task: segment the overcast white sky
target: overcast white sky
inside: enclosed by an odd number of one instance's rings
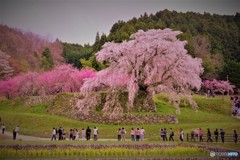
[[[95,40],[96,32],[108,34],[112,25],[119,20],[127,21],[133,17],[138,17],[145,12],[154,14],[158,11],[166,9],[181,12],[185,12],[190,11],[202,13],[206,12],[220,14],[234,15],[238,12],[240,12],[240,0],[0,0],[0,24],[5,24],[11,27],[15,27],[36,33],[42,35],[47,35],[53,38],[58,38],[64,42],[77,43],[81,44],[88,43],[92,44]]]

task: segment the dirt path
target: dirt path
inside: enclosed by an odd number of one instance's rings
[[[51,137],[47,138],[43,138],[39,137],[29,136],[18,134],[16,139],[18,140],[22,139],[20,140],[29,141],[39,141],[37,140],[44,141],[50,141],[51,139]],[[8,137],[11,137],[12,139],[13,135],[11,132],[10,132],[5,131],[5,134],[4,135]],[[98,139],[98,141],[117,141],[117,139]],[[67,137],[66,140],[69,140]],[[79,140],[82,140],[80,137]]]
[[[50,138],[43,138],[31,136],[21,135],[22,134],[17,134],[17,135],[16,139],[19,140],[19,139],[29,141],[42,140],[42,141],[46,140],[50,140]],[[8,137],[13,137],[13,134],[10,132],[5,131],[5,134],[4,135]]]

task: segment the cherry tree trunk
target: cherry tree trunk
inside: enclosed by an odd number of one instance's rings
[[[139,91],[136,97],[132,109],[128,100],[128,93],[127,91],[123,91],[113,90],[114,91],[93,92],[89,93],[84,96],[81,96],[77,103],[78,111],[85,115],[88,115],[92,113],[90,112],[100,112],[104,113],[104,116],[108,117],[111,119],[117,119],[123,116],[124,113],[135,112],[156,112],[156,106],[153,100],[151,95],[149,95],[149,93],[145,91]]]
[[[133,109],[128,111],[132,112],[130,111],[146,112],[155,112],[157,111],[155,103],[153,100],[153,98],[151,94],[150,94],[145,90],[139,90],[136,97],[134,101],[133,108]]]

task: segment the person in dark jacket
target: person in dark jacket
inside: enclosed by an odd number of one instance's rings
[[[58,130],[59,138],[59,140],[62,140],[62,128],[61,126]]]
[[[223,143],[224,143],[224,139],[225,133],[221,128],[220,130],[220,134],[222,142]]]
[[[169,137],[170,135],[169,140],[170,142],[171,140],[174,141],[173,136],[174,136],[174,132],[173,132],[172,128],[170,128],[170,132]]]
[[[89,140],[90,140],[91,130],[89,127],[89,125],[86,130],[86,139]]]
[[[236,144],[238,140],[238,135],[235,129],[234,131],[233,137],[235,144]]]
[[[214,132],[215,140],[217,144],[218,140],[219,133],[217,128]]]
[[[212,142],[212,139],[210,129],[208,127],[207,132],[207,142],[210,142],[208,141]]]

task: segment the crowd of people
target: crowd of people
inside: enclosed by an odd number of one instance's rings
[[[240,98],[239,100],[238,96],[234,96],[236,97],[231,97],[232,103],[232,114],[235,116],[240,116]]]
[[[141,128],[135,128],[137,129],[132,128],[130,132],[131,141],[142,141],[144,140],[144,136],[145,132],[144,128],[140,129]],[[122,130],[120,127],[117,132],[117,137],[118,141],[125,141],[127,132],[126,131],[123,127]]]
[[[161,127],[160,132],[160,136],[163,141],[168,141],[167,135],[167,131],[166,128],[162,129]],[[174,141],[174,137],[173,139],[174,136],[174,133],[172,129],[173,128],[170,128],[169,135],[169,141]],[[180,140],[183,140],[183,136],[184,134],[182,129],[180,132],[181,133]]]
[[[213,137],[212,134],[209,128],[207,129],[206,138],[206,142],[212,142],[214,141],[213,138],[214,137],[216,143],[218,142],[219,138],[220,135],[222,143],[226,142],[225,141],[225,131],[222,129],[221,128],[219,132],[218,129],[214,129],[216,130],[213,133]],[[201,129],[192,130],[191,135],[191,141],[196,141],[198,138],[200,142],[201,142],[205,141],[203,140],[203,136],[204,134],[202,129],[200,128]],[[234,130],[233,133],[233,139],[236,144],[238,140],[238,135],[236,130]]]
[[[222,129],[220,129],[220,132],[217,128],[213,133],[213,137],[209,127],[207,130],[205,135],[204,132],[201,128],[197,128],[197,129],[192,130],[190,134],[187,134],[187,141],[197,141],[202,142],[204,141],[209,142],[213,142],[213,141],[217,142],[219,141],[219,137],[221,138],[221,142],[224,143],[225,141],[225,131]],[[83,127],[81,132],[76,129],[77,128],[71,129],[70,128],[69,135],[69,140],[76,140],[80,139],[84,140],[90,140],[92,130],[88,127],[87,127],[86,131]],[[143,141],[145,136],[145,131],[143,127],[141,129],[139,128],[135,128],[137,129],[132,128],[130,131],[130,140],[133,141]],[[163,141],[174,141],[174,137],[175,135],[173,129],[171,128],[167,131],[166,127],[165,129],[161,128],[160,131],[160,139]],[[65,140],[66,138],[66,133],[65,131],[61,126],[58,130],[54,128],[53,127],[52,138],[51,140],[56,140],[57,134],[59,135],[58,141],[59,140]],[[124,127],[117,129],[117,140],[120,141],[125,141],[126,139],[127,132],[125,128]],[[97,141],[98,139],[98,128],[94,126],[93,133],[93,140]],[[178,130],[178,135],[181,142],[185,141],[184,140],[184,133],[183,129]],[[233,133],[233,140],[236,144],[238,141],[238,135],[236,130],[234,130]],[[79,137],[80,133],[82,137],[80,138]]]
[[[89,126],[88,126],[86,130],[83,127],[81,131],[75,128],[69,130],[69,140],[79,140],[80,135],[81,135],[81,139],[84,140],[90,140],[91,132],[92,131]],[[64,128],[62,127],[58,128],[60,129],[53,128],[52,132],[52,136],[51,140],[57,140],[57,134],[58,136],[58,140],[66,140],[66,132]],[[93,140],[98,140],[98,128],[96,127],[94,127],[93,132]]]

